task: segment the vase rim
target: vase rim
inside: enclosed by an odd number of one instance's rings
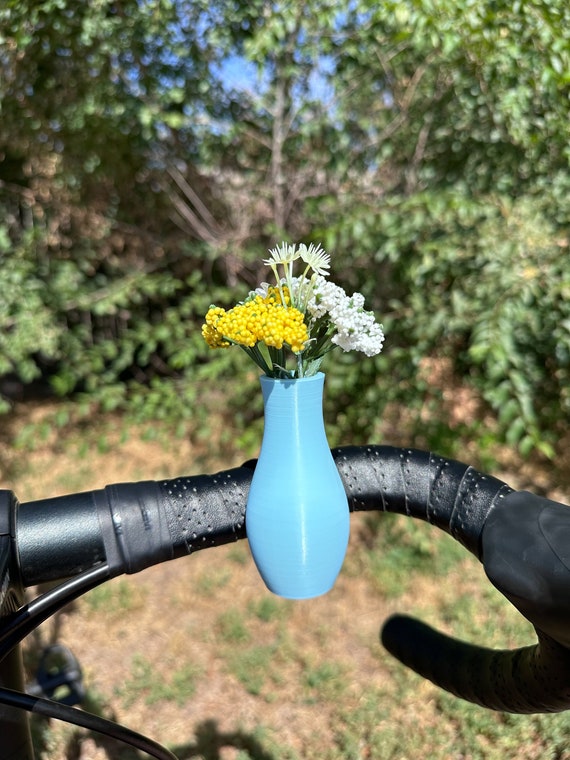
[[[271,377],[265,374],[260,375],[260,382],[269,382],[277,384],[293,384],[301,382],[306,382],[320,380],[325,377],[325,372],[319,371],[313,375],[307,377],[283,378],[277,378]]]

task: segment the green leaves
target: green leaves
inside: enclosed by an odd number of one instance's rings
[[[386,361],[390,369],[390,389],[382,388],[370,402],[372,409],[388,396],[408,405],[434,405],[439,416],[454,418],[461,409],[447,388],[455,383],[471,389],[490,412],[468,419],[471,435],[479,436],[482,416],[488,433],[527,454],[534,450],[550,456],[568,423],[568,388],[570,351],[567,240],[550,218],[551,204],[547,197],[513,201],[497,195],[475,198],[459,192],[428,191],[407,197],[392,195],[374,215],[367,209],[350,218],[340,217],[335,227],[329,226],[331,249],[350,250],[350,266],[354,277],[360,271],[359,285],[365,293],[373,291],[376,311],[386,315]],[[451,374],[429,373],[426,387],[420,367],[451,367]],[[418,424],[418,435],[428,432],[424,420]],[[372,259],[376,277],[371,276]]]
[[[199,326],[210,302],[231,303],[260,279],[254,261],[279,239],[321,241],[334,257],[338,285],[361,292],[385,323],[387,354],[372,362],[338,361],[329,380],[331,433],[340,443],[377,435],[377,418],[389,402],[401,403],[417,421],[418,443],[429,442],[428,421],[438,415],[436,445],[463,434],[442,379],[431,371],[442,366],[477,399],[469,433],[490,435],[521,449],[547,451],[570,420],[570,288],[567,262],[570,215],[569,121],[570,5],[562,0],[486,4],[469,0],[358,0],[341,13],[335,0],[313,0],[300,4],[207,0],[72,3],[68,0],[6,0],[0,10],[0,213],[0,284],[5,297],[0,306],[0,372],[12,371],[26,381],[48,371],[55,389],[64,396],[80,393],[109,409],[132,409],[139,416],[190,414],[200,377],[208,387],[236,373],[235,354],[208,355],[200,344]]]
[[[36,273],[24,250],[20,250],[9,255],[5,252],[0,255],[0,291],[2,295],[0,302],[0,375],[13,374],[20,378],[24,383],[30,382],[42,374],[35,357],[42,356],[47,360],[58,356],[61,327],[43,299],[44,285]]]

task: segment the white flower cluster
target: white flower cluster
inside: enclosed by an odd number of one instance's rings
[[[364,309],[364,296],[358,292],[349,297],[342,288],[320,276],[312,278],[312,293],[307,302],[307,312],[316,320],[327,315],[336,333],[331,338],[331,342],[339,346],[345,351],[357,350],[371,357],[381,352],[384,341],[384,335],[382,325],[378,324],[373,313]]]

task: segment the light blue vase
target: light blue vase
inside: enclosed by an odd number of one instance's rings
[[[346,494],[327,442],[322,409],[324,374],[320,373],[307,378],[282,380],[264,376],[260,377],[265,409],[265,424],[261,450],[251,484],[246,510],[246,530],[254,561],[267,587],[277,595],[292,599],[305,599],[323,594],[331,589],[342,566],[349,539],[349,512]]]

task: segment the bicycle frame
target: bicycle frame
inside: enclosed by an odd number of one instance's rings
[[[105,562],[48,591],[15,612],[3,617],[12,634],[1,636],[0,659],[5,666],[4,673],[8,686],[2,684],[0,705],[9,707],[0,714],[0,729],[6,729],[8,739],[0,744],[0,760],[33,759],[33,753],[30,742],[30,728],[28,713],[33,713],[73,724],[101,734],[105,734],[141,750],[158,760],[177,760],[175,756],[166,749],[150,739],[111,721],[52,700],[26,694],[22,692],[23,672],[20,646],[18,642],[38,625],[75,598],[110,578],[109,567]]]
[[[34,756],[33,751],[29,715],[25,710],[15,708],[0,704],[0,732],[2,748],[0,752],[0,758],[12,758],[20,760],[33,760]],[[24,673],[21,646],[17,645],[0,664],[0,686],[22,692],[24,688]]]

